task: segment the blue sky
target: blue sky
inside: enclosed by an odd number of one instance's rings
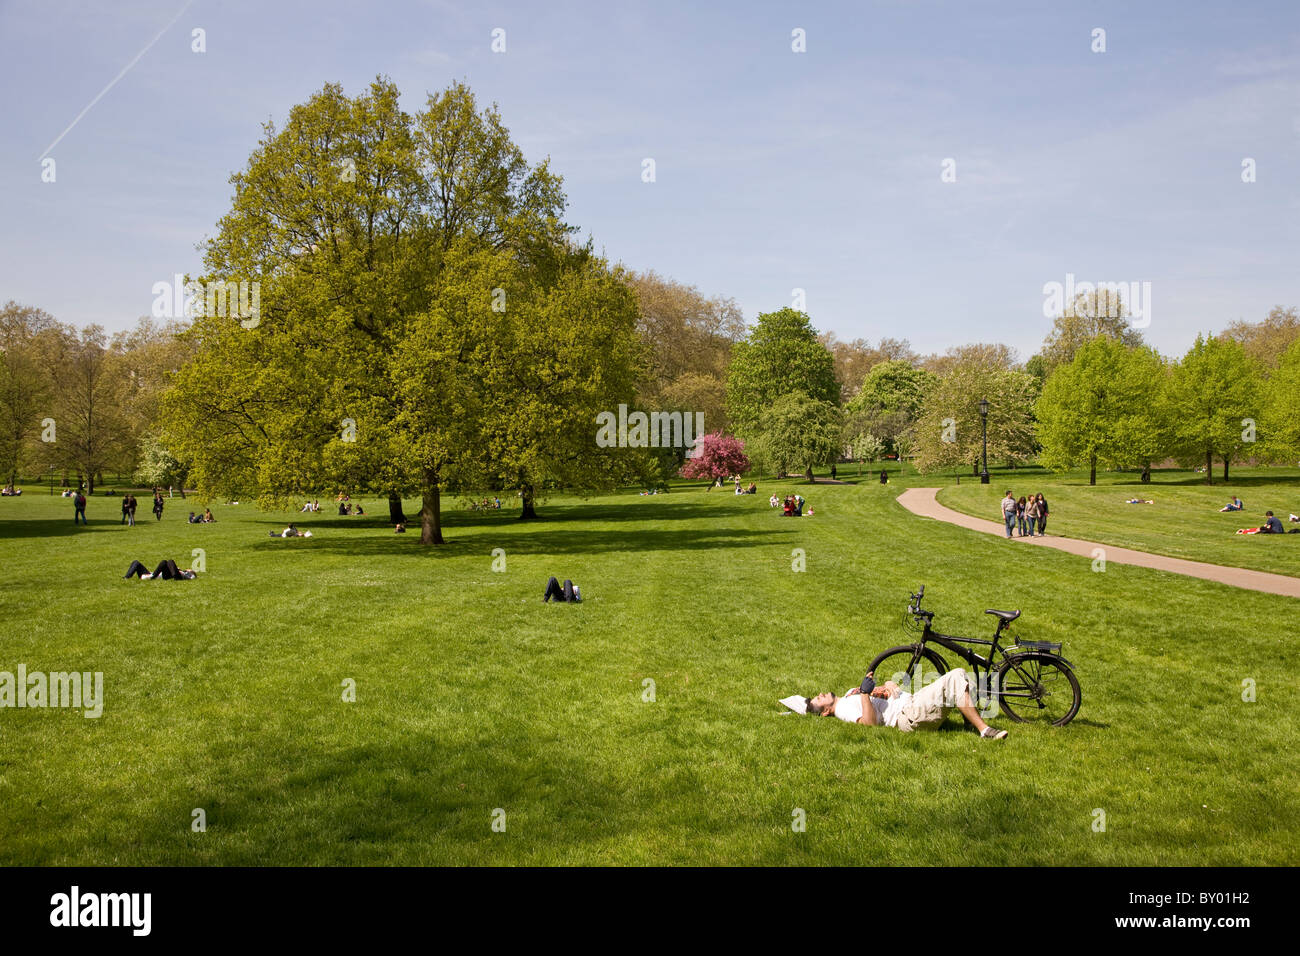
[[[749,321],[803,291],[813,323],[844,338],[906,337],[922,353],[972,341],[1002,341],[1032,355],[1051,324],[1043,314],[1044,283],[1077,280],[1152,283],[1150,342],[1166,353],[1182,353],[1199,331],[1262,318],[1274,304],[1300,305],[1300,3],[929,2],[917,0],[847,3],[377,3],[138,0],[104,4],[0,0],[0,297],[40,306],[64,321],[123,329],[150,310],[152,284],[198,268],[198,246],[230,204],[229,174],[244,165],[266,119],[283,120],[289,108],[331,80],[356,93],[378,73],[392,77],[411,111],[454,79],[465,79],[483,101],[494,101],[530,160],[549,155],[570,196],[568,218],[610,258],[737,299]],[[57,181],[42,183],[42,152],[183,7],[180,17],[53,149]],[[206,30],[206,53],[191,53],[191,30]],[[1258,181],[1242,183],[1242,160],[1255,159]],[[492,30],[505,29],[506,53],[491,52]],[[641,182],[645,157],[656,160],[656,182]],[[1106,30],[1106,53],[1092,52],[1094,28]],[[941,183],[942,162],[955,160],[956,182]],[[806,31],[806,53],[790,49],[795,28]]]

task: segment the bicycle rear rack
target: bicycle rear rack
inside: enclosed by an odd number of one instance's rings
[[[1050,652],[1056,654],[1060,653],[1063,645],[1058,642],[1051,642],[1022,640],[1017,642],[1016,647],[1025,649]]]

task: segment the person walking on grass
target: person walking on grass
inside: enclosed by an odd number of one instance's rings
[[[74,504],[74,526],[79,522],[84,525],[88,523],[85,515],[86,501],[85,495],[78,489],[73,498]]]
[[[129,509],[129,495],[125,494],[124,495],[121,502],[121,519],[120,524],[126,524],[127,522]]]
[[[1044,536],[1048,515],[1048,503],[1041,492],[1035,495],[1038,513],[1037,524],[1037,532],[1039,536]]]
[[[1012,494],[1011,490],[1007,490],[1005,495],[1001,503],[1001,507],[1005,528],[1005,532],[1008,539],[1012,538],[1016,520],[1017,503]]]
[[[155,491],[153,506],[152,510],[155,516],[156,520],[160,521],[164,510],[164,502],[160,489]]]
[[[127,522],[128,526],[134,527],[135,523],[135,515],[138,504],[137,500],[133,494],[128,495],[127,512]]]

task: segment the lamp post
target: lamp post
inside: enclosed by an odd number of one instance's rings
[[[989,484],[990,478],[987,467],[987,421],[989,405],[987,399],[981,399],[979,406],[979,412],[981,417],[982,427],[982,469],[980,477],[981,484]]]
[[[54,476],[55,466],[51,465],[49,469],[50,477],[50,495],[53,496],[54,492]]]

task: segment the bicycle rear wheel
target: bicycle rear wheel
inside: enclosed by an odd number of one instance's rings
[[[1047,724],[1061,727],[1075,717],[1081,705],[1081,692],[1078,680],[1072,670],[1064,660],[1052,654],[1041,652],[1029,652],[1011,655],[1004,660],[997,673],[997,698],[1000,709],[1017,722]]]
[[[894,647],[878,655],[869,666],[869,672],[873,673],[877,686],[882,685],[888,680],[892,680],[904,690],[913,693],[932,682],[947,672],[948,668],[942,657],[929,647],[918,644]]]

